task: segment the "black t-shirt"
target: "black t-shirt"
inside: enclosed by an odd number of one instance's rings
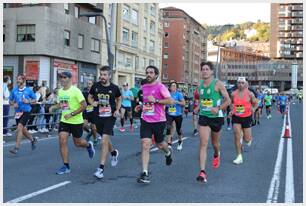
[[[94,99],[94,101],[98,101],[100,106],[101,105],[106,106],[110,106],[112,111],[112,114],[116,109],[116,103],[115,99],[121,96],[121,94],[120,90],[118,86],[112,83],[110,83],[110,85],[106,87],[101,84],[101,82],[96,82],[92,87],[89,92],[93,97]],[[99,114],[99,105],[98,107],[94,107],[94,114]]]

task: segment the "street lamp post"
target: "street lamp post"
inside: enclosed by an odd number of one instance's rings
[[[98,16],[102,17],[102,18],[104,22],[106,36],[107,46],[108,62],[109,66],[113,71],[113,66],[114,56],[111,50],[111,41],[109,39],[109,35],[107,22],[105,17],[102,13],[102,10],[97,8],[96,9],[97,12],[89,12],[80,14],[79,16],[94,17]],[[102,41],[102,38],[101,39]]]

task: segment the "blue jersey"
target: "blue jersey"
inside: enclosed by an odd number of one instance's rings
[[[287,96],[279,96],[278,99],[280,105],[286,105],[287,100]]]
[[[258,106],[261,107],[263,106],[264,94],[260,93],[257,95],[257,99],[260,100],[258,102]]]
[[[182,106],[176,103],[177,104],[171,105],[167,105],[167,113],[172,116],[178,116],[182,115]],[[171,98],[177,102],[183,100],[181,99],[185,99],[184,98],[181,92],[176,91],[175,93],[171,92]]]
[[[123,91],[122,93],[122,105],[125,107],[131,107],[131,102],[130,97],[133,97],[133,95],[132,91],[128,90],[127,91]],[[129,99],[124,99],[123,97],[129,97]]]
[[[31,107],[30,103],[25,104],[24,102],[23,104],[23,98],[27,99],[28,100],[32,99],[36,99],[36,95],[30,88],[26,87],[21,90],[17,87],[15,87],[12,91],[9,98],[10,101],[13,101],[18,104],[18,108],[15,108],[15,112],[29,112],[31,111]]]

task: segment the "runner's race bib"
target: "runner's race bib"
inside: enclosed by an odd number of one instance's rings
[[[99,106],[99,117],[108,117],[112,116],[112,113],[110,105],[106,106]]]
[[[17,112],[15,115],[15,119],[20,119],[20,118],[23,114],[23,112]]]
[[[213,106],[213,102],[212,99],[203,99],[205,100],[201,100],[202,110],[203,111],[210,111]]]
[[[66,111],[70,110],[70,109],[68,101],[62,101],[61,100],[60,105],[62,111]]]
[[[174,106],[170,106],[168,109],[169,113],[176,114],[176,107]]]
[[[155,110],[154,103],[144,103],[143,106],[143,115],[147,115],[150,116],[155,115]]]
[[[86,112],[89,113],[89,112],[93,112],[93,108],[94,109],[92,105],[88,105],[86,108]]]
[[[237,105],[236,108],[236,112],[239,114],[244,114],[245,112],[245,107],[241,105]]]

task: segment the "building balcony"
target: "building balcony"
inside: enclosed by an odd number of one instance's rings
[[[303,6],[301,5],[293,5],[291,8],[291,10],[298,11],[303,11]]]
[[[295,24],[303,24],[303,19],[301,18],[296,18],[292,19],[292,22],[290,23]]]
[[[292,17],[303,17],[303,12],[292,12]]]
[[[296,58],[303,58],[303,52],[298,52],[297,54],[296,52],[296,56],[295,54]]]

